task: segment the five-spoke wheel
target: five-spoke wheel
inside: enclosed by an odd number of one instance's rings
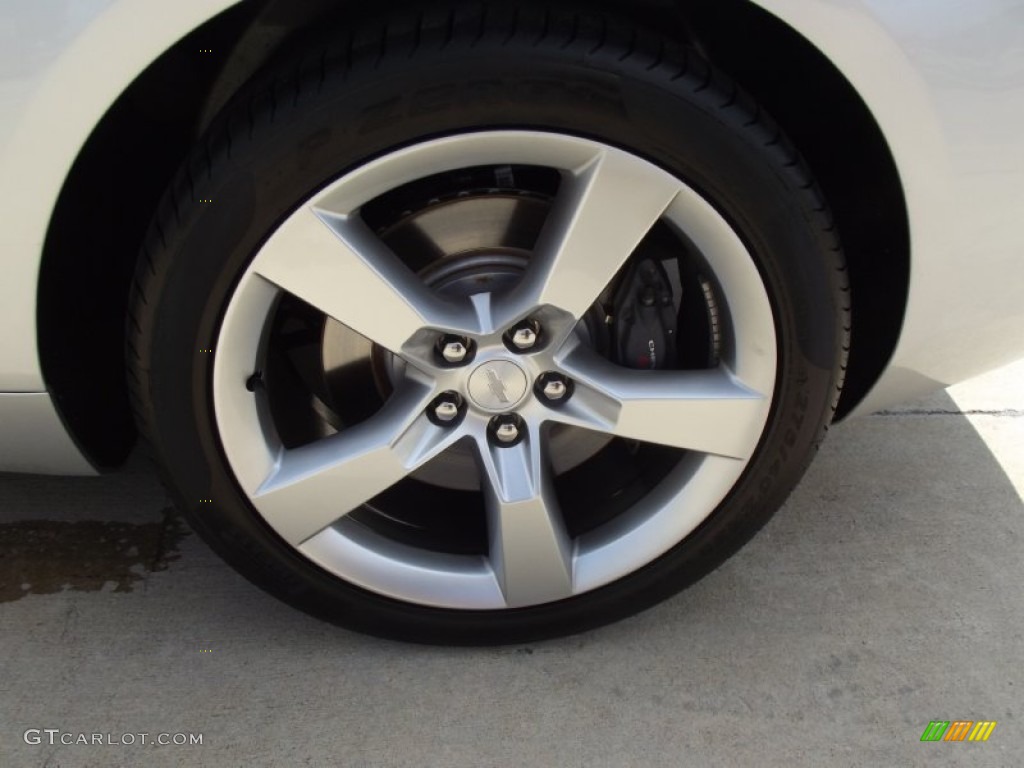
[[[204,539],[252,581],[303,610],[366,632],[429,642],[510,642],[578,631],[640,611],[696,581],[735,551],[769,518],[801,476],[832,417],[848,345],[849,309],[842,255],[826,207],[799,156],[764,111],[690,49],[597,13],[496,7],[474,16],[460,7],[372,24],[340,42],[297,46],[299,59],[278,61],[237,95],[205,135],[159,210],[136,276],[129,328],[129,359],[136,414],[180,506]]]
[[[639,157],[596,142],[555,133],[487,132],[430,141],[391,153],[343,177],[299,206],[256,255],[234,292],[216,345],[214,392],[218,428],[231,467],[255,508],[287,542],[333,574],[374,591],[403,600],[448,608],[494,608],[536,605],[591,590],[645,565],[686,536],[718,505],[737,480],[758,443],[770,409],[777,356],[772,311],[761,279],[747,250],[721,215],[684,183]],[[542,167],[557,170],[560,185],[521,278],[500,293],[482,281],[480,291],[449,299],[432,289],[369,228],[359,213],[375,196],[467,166]],[[687,370],[628,368],[601,355],[579,325],[621,277],[631,257],[659,223],[687,233],[706,272],[716,280],[722,335],[713,365]],[[300,299],[365,338],[389,356],[391,394],[368,419],[292,449],[283,446],[269,417],[269,389],[247,392],[244,383],[255,370],[266,368],[265,343],[281,293]],[[449,449],[465,441],[471,442],[479,468],[488,541],[484,557],[401,546],[345,518]],[[650,497],[584,536],[571,537],[562,514],[545,432],[553,424],[686,451]]]

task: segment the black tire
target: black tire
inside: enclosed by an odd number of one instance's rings
[[[849,334],[849,300],[844,261],[828,211],[807,169],[779,129],[750,98],[691,50],[626,23],[593,13],[507,11],[497,4],[469,13],[446,8],[371,24],[279,66],[241,93],[204,138],[160,206],[140,261],[131,303],[127,350],[136,417],[178,505],[207,543],[254,583],[304,611],[363,632],[423,643],[508,643],[578,632],[643,610],[701,578],[744,544],[770,517],[798,481],[830,424],[841,386]],[[241,272],[275,226],[303,199],[350,168],[414,141],[487,128],[559,130],[627,149],[673,173],[703,194],[739,232],[757,262],[775,311],[779,373],[772,412],[755,457],[729,496],[694,533],[651,564],[606,587],[554,604],[497,612],[454,611],[401,603],[344,583],[303,558],[270,530],[237,487],[221,450],[211,410],[210,356],[224,307]]]

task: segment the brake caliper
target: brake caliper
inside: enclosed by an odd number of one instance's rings
[[[639,369],[663,369],[675,367],[677,353],[676,345],[677,319],[672,286],[662,262],[652,259],[641,259],[630,268],[615,296],[613,305],[614,331],[614,351],[616,362],[627,367]]]

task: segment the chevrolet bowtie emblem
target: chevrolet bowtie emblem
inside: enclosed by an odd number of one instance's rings
[[[510,402],[507,393],[506,385],[496,371],[492,368],[488,368],[484,370],[488,381],[488,387],[500,403],[506,404]]]

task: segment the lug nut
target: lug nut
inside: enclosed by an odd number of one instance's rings
[[[561,400],[565,395],[567,391],[567,386],[563,381],[553,380],[545,384],[542,391],[545,396],[550,400]]]
[[[442,353],[444,358],[449,362],[454,363],[462,362],[465,358],[468,351],[464,344],[460,342],[450,342],[445,345]]]
[[[449,422],[455,419],[458,415],[459,410],[456,403],[449,401],[445,401],[438,404],[435,408],[435,415],[439,421],[445,422]]]
[[[467,339],[453,336],[444,336],[439,343],[439,348],[441,355],[445,361],[451,364],[459,364],[465,361],[469,353],[469,343]]]
[[[523,350],[531,348],[536,344],[537,336],[535,331],[530,328],[523,328],[514,332],[512,339],[514,346]]]
[[[510,446],[518,442],[523,433],[523,425],[520,417],[515,414],[508,414],[495,417],[491,424],[493,437],[496,442],[503,446]]]
[[[526,351],[533,348],[537,343],[540,331],[540,326],[536,321],[530,320],[525,320],[513,327],[506,335],[507,342],[514,350],[521,351]]]
[[[428,412],[436,423],[443,426],[452,424],[460,415],[462,411],[462,402],[461,397],[456,393],[452,392],[443,394],[436,399],[432,404]]]
[[[572,393],[572,384],[570,380],[561,374],[549,372],[538,377],[535,390],[542,400],[546,401],[551,405],[556,405],[567,399]]]

